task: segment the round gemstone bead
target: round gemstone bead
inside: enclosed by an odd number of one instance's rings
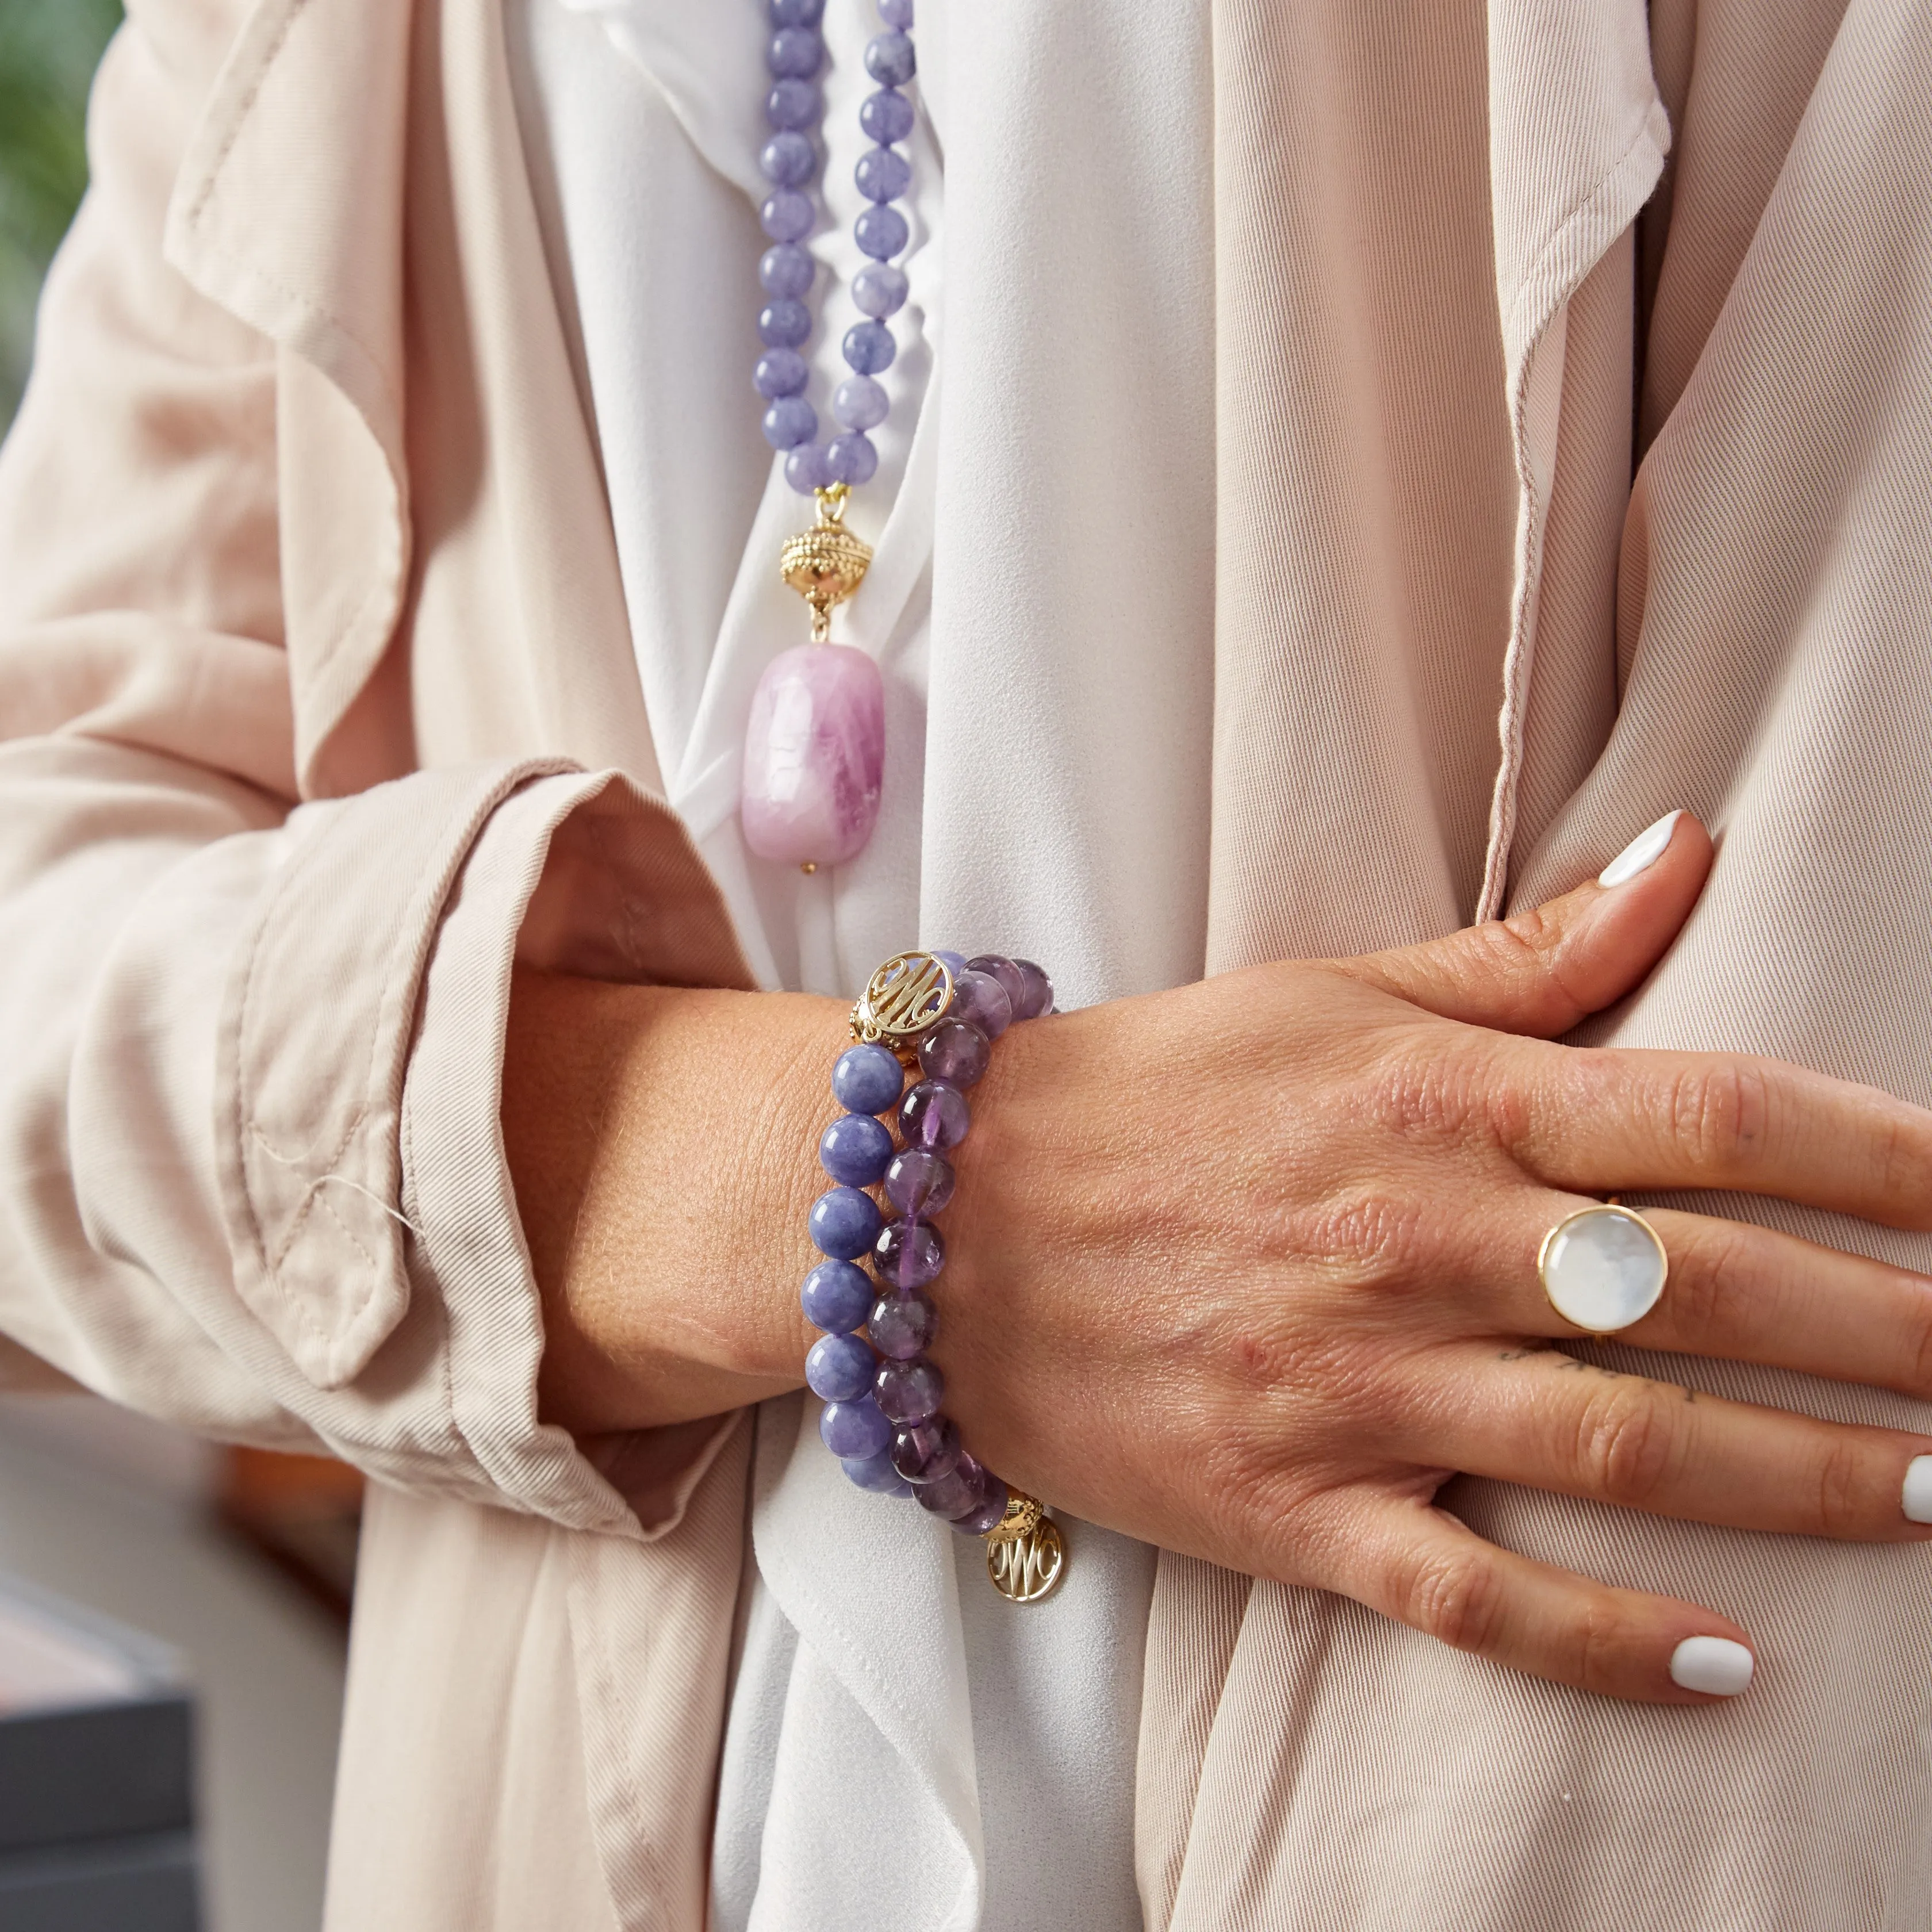
[[[884,422],[889,412],[890,402],[884,387],[869,376],[852,376],[840,383],[834,394],[831,411],[836,420],[848,430],[869,430]]]
[[[810,80],[787,77],[777,81],[767,95],[766,109],[768,123],[776,129],[804,130],[817,124],[822,109],[819,88]]]
[[[979,1499],[974,1508],[964,1515],[952,1520],[954,1527],[967,1535],[983,1536],[996,1526],[1005,1514],[1010,1493],[1006,1483],[982,1468],[981,1481],[977,1486]]]
[[[795,243],[780,243],[766,250],[760,260],[760,284],[767,293],[776,297],[799,298],[806,296],[815,280],[816,265],[808,251]]]
[[[866,152],[855,165],[854,181],[861,194],[868,201],[882,204],[895,200],[904,194],[910,184],[911,172],[910,160],[892,148],[880,146]],[[810,178],[808,173],[797,178],[801,180]]]
[[[851,1402],[863,1396],[873,1385],[878,1364],[871,1347],[856,1334],[850,1334],[823,1335],[811,1348],[806,1358],[806,1381],[812,1392],[827,1401]],[[894,1415],[889,1419],[900,1422],[906,1419]]]
[[[809,1213],[808,1227],[812,1242],[821,1252],[835,1258],[853,1260],[868,1250],[876,1240],[881,1225],[880,1212],[870,1196],[855,1188],[840,1186],[828,1191],[816,1199]]]
[[[826,1401],[850,1402],[860,1400],[872,1389],[878,1364],[868,1345],[855,1334],[821,1336],[808,1352],[806,1360],[806,1381],[812,1392]]]
[[[794,349],[768,350],[754,367],[754,384],[758,393],[768,400],[800,395],[808,379],[808,364]]]
[[[826,448],[825,465],[826,473],[832,481],[855,487],[869,481],[876,471],[878,461],[876,447],[862,432],[850,431],[835,438]]]
[[[862,130],[868,138],[881,145],[904,141],[911,131],[914,119],[914,104],[907,96],[887,87],[868,96],[861,106],[859,118]]]
[[[794,298],[782,298],[769,304],[759,314],[758,326],[760,340],[767,347],[796,349],[807,340],[812,331],[811,314],[803,303]]]
[[[878,10],[881,19],[889,27],[904,32],[910,30],[914,24],[914,0],[878,0]]]
[[[800,1292],[801,1306],[806,1318],[818,1328],[832,1334],[847,1334],[866,1324],[877,1294],[872,1281],[864,1269],[851,1260],[827,1260],[814,1267],[805,1278]]]
[[[868,206],[856,218],[852,233],[862,254],[882,261],[902,252],[908,244],[910,232],[906,218],[895,206]],[[796,236],[779,236],[767,225],[767,230],[776,238],[797,238]]]
[[[1010,1000],[1004,986],[991,975],[968,970],[956,976],[954,1000],[949,1016],[974,1025],[990,1040],[999,1038],[1015,1017]]]
[[[867,72],[882,87],[901,88],[912,79],[917,69],[914,41],[902,31],[893,31],[874,37],[867,45],[863,58]]]
[[[889,1201],[905,1216],[929,1216],[943,1211],[952,1197],[956,1178],[952,1165],[941,1155],[922,1148],[910,1148],[894,1156],[884,1174],[884,1189]]]
[[[915,1489],[915,1498],[923,1508],[949,1522],[960,1519],[975,1509],[982,1501],[982,1468],[976,1460],[962,1451],[952,1471]]]
[[[957,1146],[964,1138],[970,1124],[970,1112],[964,1094],[945,1082],[928,1078],[917,1084],[908,1092],[901,1104],[898,1124],[906,1145],[943,1152]]]
[[[824,447],[813,442],[796,446],[787,454],[784,468],[788,484],[797,494],[807,496],[829,484],[832,480],[826,468]]]
[[[767,442],[776,449],[787,450],[813,440],[818,428],[817,412],[810,402],[800,394],[782,396],[772,402],[763,416],[761,426]]]
[[[873,1380],[874,1400],[888,1419],[902,1426],[926,1423],[938,1412],[944,1398],[944,1382],[940,1370],[926,1358],[921,1356],[904,1361],[891,1360],[877,1365]]]
[[[918,1052],[922,1070],[931,1078],[942,1079],[960,1088],[971,1088],[983,1076],[990,1060],[990,1046],[986,1035],[966,1020],[947,1018],[927,1032],[920,1040]]]
[[[873,1186],[882,1178],[892,1157],[893,1147],[892,1133],[879,1120],[866,1113],[848,1113],[832,1121],[825,1130],[820,1144],[820,1164],[833,1180],[850,1186],[864,1188]]]
[[[1045,1015],[1052,1009],[1054,992],[1050,980],[1042,968],[1030,961],[1016,958],[1011,962],[1022,978],[1024,992],[1022,1002],[1013,1010],[1015,1018],[1028,1019]]]
[[[787,188],[777,190],[761,205],[760,222],[765,232],[777,242],[796,242],[810,233],[816,223],[816,208],[811,196],[799,189]],[[880,212],[869,209],[866,213]]]
[[[979,956],[968,961],[968,970],[986,973],[997,980],[1006,991],[1016,1017],[1018,1017],[1026,998],[1026,983],[1014,961],[1001,956]]]
[[[769,0],[769,16],[774,28],[790,27],[817,28],[822,19],[826,0]],[[889,24],[902,27],[910,23],[892,20]],[[881,18],[886,17],[882,7]]]
[[[801,132],[790,130],[778,131],[760,152],[759,161],[760,171],[766,179],[779,187],[800,188],[812,179],[817,169],[817,154],[811,140]]]
[[[868,1394],[854,1401],[829,1402],[820,1413],[820,1433],[827,1448],[842,1460],[870,1460],[886,1451],[894,1442],[893,1428]]]
[[[893,1467],[889,1452],[866,1460],[843,1460],[842,1467],[847,1477],[859,1488],[889,1496],[908,1498],[914,1493],[912,1488]]]
[[[941,1417],[899,1430],[892,1438],[890,1452],[894,1466],[903,1478],[916,1485],[928,1484],[950,1474],[958,1465],[962,1453],[956,1426],[949,1419]]]
[[[907,1360],[922,1353],[938,1334],[937,1309],[931,1299],[920,1291],[915,1290],[880,1295],[872,1308],[867,1328],[876,1350],[890,1360]]]
[[[907,300],[910,285],[905,270],[886,262],[869,262],[852,278],[851,290],[855,302],[862,314],[874,319],[883,320],[897,312]]]
[[[872,1250],[874,1270],[886,1286],[902,1289],[924,1288],[936,1278],[944,1267],[944,1242],[938,1231],[930,1222],[910,1217],[886,1223],[878,1232]]]
[[[890,1049],[878,1043],[865,1043],[848,1048],[834,1065],[831,1087],[835,1099],[850,1112],[876,1115],[884,1113],[898,1100],[904,1084],[904,1072],[899,1061]]]
[[[820,34],[809,28],[781,27],[772,37],[766,50],[767,65],[772,74],[777,77],[809,80],[818,73],[825,52]]]
[[[854,325],[846,333],[842,345],[845,361],[855,373],[864,376],[874,376],[890,367],[896,356],[896,343],[890,329],[884,323],[870,320]]]
[[[965,956],[955,951],[943,949],[933,949],[930,956],[944,964],[955,982],[966,969]]]

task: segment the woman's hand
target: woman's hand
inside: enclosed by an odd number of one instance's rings
[[[1545,1232],[1592,1198],[1622,1190],[1715,1188],[1770,1194],[1900,1227],[1932,1228],[1932,1116],[1875,1091],[1744,1056],[1576,1050],[1543,1042],[1628,991],[1660,953],[1694,902],[1710,862],[1708,838],[1687,818],[1652,868],[1618,888],[1588,885],[1534,914],[1402,952],[1326,964],[1276,964],[1012,1029],[977,1090],[940,1284],[948,1408],[974,1453],[1010,1480],[1080,1516],[1254,1574],[1338,1591],[1461,1648],[1552,1679],[1633,1700],[1702,1702],[1672,1682],[1672,1652],[1693,1635],[1748,1641],[1736,1625],[1690,1604],[1610,1588],[1495,1547],[1432,1502],[1457,1471],[1718,1525],[1873,1541],[1922,1540],[1900,1499],[1908,1467],[1932,1439],[1748,1406],[1582,1364],[1558,1345],[1580,1336],[1543,1296],[1535,1263]],[[1756,1361],[1932,1396],[1932,1281],[1749,1226],[1661,1210],[1648,1216],[1671,1256],[1663,1300],[1625,1335],[1640,1346]]]

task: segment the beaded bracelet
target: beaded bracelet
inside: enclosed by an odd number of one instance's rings
[[[845,1112],[824,1131],[819,1159],[835,1185],[814,1202],[808,1220],[812,1241],[826,1258],[806,1276],[800,1298],[807,1318],[824,1332],[806,1358],[806,1384],[824,1401],[820,1433],[852,1481],[869,1491],[911,1498],[962,1532],[986,1538],[988,1575],[1013,1601],[1036,1601],[1054,1588],[1064,1568],[1064,1544],[1036,1500],[1012,1490],[962,1447],[956,1425],[941,1413],[944,1378],[926,1352],[937,1332],[938,1311],[927,1291],[944,1268],[944,1241],[931,1217],[947,1206],[956,1184],[949,1154],[964,1140],[970,1120],[966,1093],[986,1072],[992,1043],[1013,1023],[1051,1011],[1054,991],[1044,970],[1029,962],[937,951],[901,953],[878,968],[851,1014],[854,1040],[832,1069],[832,1091]],[[869,1190],[880,1185],[896,1218],[886,1220]],[[896,1108],[902,1146],[878,1117]],[[903,1093],[906,1070],[916,1067],[925,1076]],[[868,1252],[877,1282],[857,1264]]]

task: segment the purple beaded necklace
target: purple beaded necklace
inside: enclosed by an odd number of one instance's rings
[[[758,319],[764,352],[754,367],[754,388],[767,404],[762,425],[794,490],[816,499],[818,523],[782,546],[781,574],[812,608],[812,642],[781,653],[765,670],[752,698],[742,771],[741,821],[747,846],[760,857],[799,866],[806,874],[855,857],[869,841],[878,813],[884,752],[884,691],[877,665],[865,652],[830,642],[831,610],[857,591],[872,558],[870,548],[843,526],[849,491],[874,476],[879,458],[868,433],[886,419],[890,398],[877,377],[892,364],[897,346],[887,320],[908,299],[908,277],[892,260],[908,246],[910,224],[896,206],[911,182],[910,163],[898,147],[912,132],[915,109],[903,89],[916,73],[913,0],[876,0],[885,30],[867,44],[864,64],[879,88],[864,100],[858,118],[871,146],[857,161],[854,180],[868,204],[854,223],[854,238],[867,261],[852,278],[851,292],[863,319],[846,332],[842,350],[851,373],[836,386],[830,407],[842,432],[821,445],[817,410],[804,394],[811,371],[801,350],[814,326],[808,301],[817,266],[802,242],[818,224],[818,206],[809,189],[818,172],[819,152],[810,133],[822,109],[816,78],[826,57],[820,26],[826,0],[766,0],[772,31],[766,58],[773,81],[765,106],[773,133],[760,153],[760,168],[772,187],[760,217],[772,244],[760,260],[760,282],[770,299]]]

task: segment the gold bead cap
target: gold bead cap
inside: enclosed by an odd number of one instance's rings
[[[814,526],[786,539],[782,545],[780,562],[782,580],[804,598],[812,610],[812,638],[817,643],[829,639],[831,609],[850,598],[862,584],[874,556],[872,548],[844,527],[843,518],[850,490],[842,483],[815,492],[819,519]]]

